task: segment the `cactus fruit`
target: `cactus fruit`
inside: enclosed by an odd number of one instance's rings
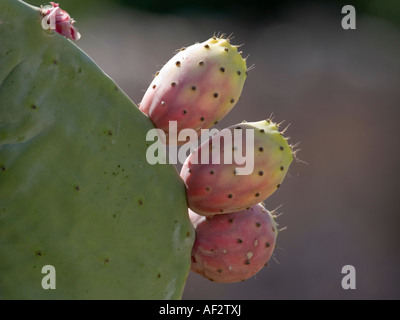
[[[246,280],[258,272],[269,260],[275,247],[278,232],[277,225],[271,212],[267,211],[261,203],[242,211],[216,215],[209,217],[205,217],[197,214],[189,209],[189,214],[196,231],[196,237],[192,252],[192,261],[191,270],[213,281],[226,283]]]
[[[79,40],[81,36],[77,29],[73,25],[75,22],[66,11],[61,9],[58,3],[50,2],[50,6],[41,7],[41,14],[43,18],[42,21],[42,26],[46,29],[53,29],[58,33],[74,41]]]
[[[278,125],[270,120],[255,122],[244,122],[225,129],[204,143],[186,159],[180,174],[186,185],[189,208],[199,214],[207,216],[217,214],[239,211],[263,201],[279,188],[286,174],[294,156],[292,149],[287,140],[279,130]],[[252,130],[254,134],[254,144],[251,153],[246,156],[249,161],[254,159],[254,168],[250,175],[239,175],[238,171],[243,165],[237,163],[235,153],[242,153],[247,147],[245,137],[247,130]],[[233,147],[228,150],[224,150],[223,134],[224,130],[230,130],[234,138]],[[224,154],[232,153],[232,163],[223,163]],[[208,163],[201,163],[202,155],[206,150],[209,155]],[[215,151],[220,158],[221,163],[215,163]],[[218,141],[221,149],[216,150],[212,149]],[[241,140],[238,140],[236,134],[240,134]]]
[[[186,141],[169,141],[169,129],[170,121],[177,121],[178,126],[177,131],[178,136],[182,129],[192,129],[199,133],[201,129],[206,129],[211,127],[228,113],[234,106],[240,98],[242,90],[247,74],[246,62],[238,51],[236,46],[231,45],[228,39],[220,38],[215,36],[202,43],[198,43],[183,49],[170,59],[156,75],[146,92],[140,104],[140,109],[149,116],[156,127],[166,132],[167,144],[182,144]],[[171,140],[176,136],[171,134]]]
[[[194,234],[188,215],[184,185],[173,165],[150,165],[146,160],[146,133],[155,126],[98,66],[70,40],[57,34],[49,35],[41,26],[40,9],[15,0],[0,0],[0,299],[177,299],[181,297],[189,270]],[[41,284],[46,274],[42,274],[42,268],[48,265],[55,267],[55,289],[45,289]]]

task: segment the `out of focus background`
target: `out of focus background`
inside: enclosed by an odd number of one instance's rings
[[[260,7],[260,1],[218,0],[167,1],[159,0],[62,0],[59,5],[71,14],[82,37],[76,44],[87,52],[108,75],[113,78],[135,103],[139,103],[155,72],[174,55],[176,49],[206,40],[216,33],[234,34],[232,44],[244,44],[242,50],[249,66],[256,65],[247,78],[241,100],[226,118],[216,126],[220,129],[244,120],[253,121],[264,119],[273,114],[278,122],[284,120],[291,125],[287,132],[293,143],[300,142],[298,157],[305,162],[293,163],[281,188],[264,202],[270,210],[282,205],[278,212],[284,213],[278,220],[281,227],[288,227],[278,235],[278,247],[270,264],[254,277],[244,282],[233,284],[218,284],[191,273],[182,299],[400,299],[400,182],[399,178],[400,152],[399,134],[400,120],[400,2],[376,0],[348,1],[269,1]],[[343,30],[341,8],[348,3],[356,8],[356,30]],[[356,290],[344,290],[341,285],[343,265],[353,265],[356,270]],[[27,1],[33,5],[47,4],[36,0]]]

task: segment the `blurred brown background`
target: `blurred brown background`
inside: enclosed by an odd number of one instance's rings
[[[289,228],[279,235],[275,259],[255,277],[238,284],[217,284],[190,273],[183,299],[400,299],[400,205],[400,188],[398,167],[400,163],[399,127],[400,117],[400,5],[393,1],[273,1],[265,9],[256,6],[256,2],[250,0],[241,5],[239,1],[193,1],[189,7],[182,0],[167,6],[168,1],[88,1],[82,2],[63,0],[60,5],[75,18],[83,39],[76,43],[91,56],[107,74],[114,79],[135,103],[139,103],[154,74],[174,54],[174,50],[207,39],[218,32],[235,35],[232,43],[241,44],[249,66],[255,64],[246,81],[241,100],[227,117],[217,125],[220,129],[244,120],[253,121],[264,119],[273,113],[276,120],[291,123],[288,133],[293,143],[300,142],[299,158],[309,164],[293,163],[281,188],[264,203],[272,210],[281,204],[279,224]],[[357,11],[357,30],[341,29],[343,4],[353,4]],[[341,286],[343,265],[354,265],[357,272],[357,290],[343,290]],[[37,1],[27,1],[33,4],[42,4]]]

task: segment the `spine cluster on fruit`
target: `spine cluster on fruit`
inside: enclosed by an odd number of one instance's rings
[[[280,131],[280,126],[271,119],[253,122],[244,122],[228,127],[202,143],[199,148],[190,154],[183,165],[180,175],[186,186],[189,216],[196,231],[196,238],[192,253],[192,271],[216,282],[233,282],[245,280],[257,273],[270,259],[274,250],[278,231],[274,213],[265,209],[263,202],[280,187],[295,156],[295,152],[284,136],[285,129]],[[246,62],[238,51],[236,46],[230,45],[230,40],[214,36],[209,40],[182,49],[158,71],[140,103],[140,108],[152,121],[156,127],[164,131],[168,138],[170,121],[178,121],[178,133],[185,129],[194,129],[199,136],[201,129],[210,128],[226,115],[234,106],[240,97],[247,74]],[[243,150],[251,150],[252,170],[245,174],[239,174],[245,165],[236,155]],[[232,143],[228,149],[223,148],[226,144],[226,131],[231,131]],[[227,156],[234,161],[214,161],[216,157],[225,160]],[[253,140],[245,139],[250,133]],[[250,141],[251,149],[247,148]]]

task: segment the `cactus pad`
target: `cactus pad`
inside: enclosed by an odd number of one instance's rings
[[[151,122],[98,66],[72,42],[59,34],[50,34],[42,29],[39,9],[15,0],[0,0],[0,262],[0,299],[180,299],[190,266],[190,257],[194,234],[187,212],[185,189],[175,168],[170,165],[148,165],[145,155],[147,147],[146,134],[153,126]],[[56,271],[56,289],[44,290],[41,285],[42,277],[41,268],[46,265],[53,265]]]

